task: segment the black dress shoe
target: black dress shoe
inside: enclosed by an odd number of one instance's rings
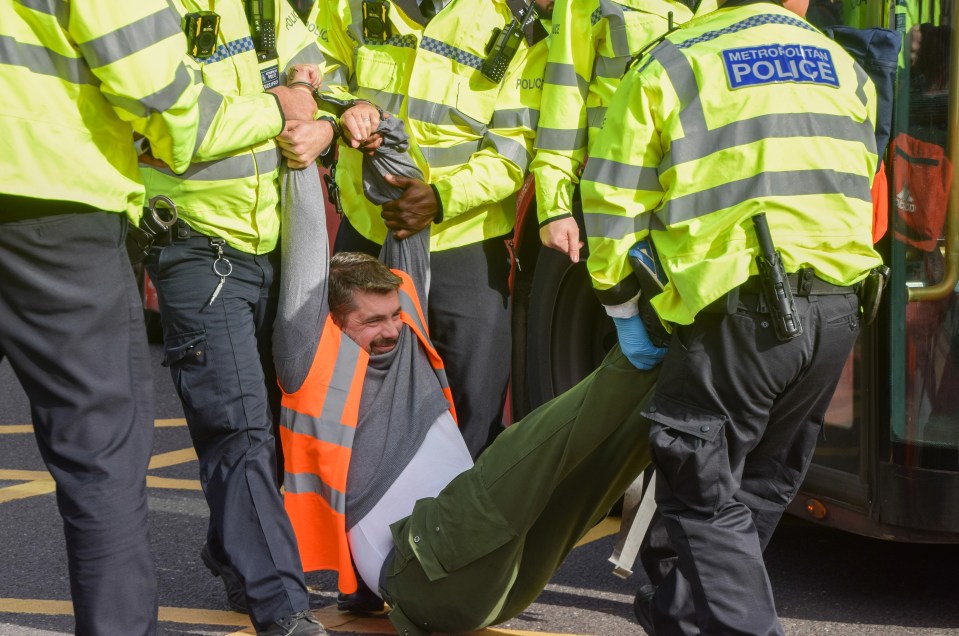
[[[634,601],[634,613],[638,622],[644,630],[650,636],[655,636],[655,632],[652,619],[652,602],[657,588],[653,585],[644,585],[639,588],[636,594]]]
[[[221,578],[226,590],[228,604],[231,610],[239,613],[248,614],[249,610],[247,605],[244,586],[240,575],[230,566],[217,562],[213,557],[206,543],[200,554],[202,561],[214,576]]]
[[[339,593],[337,597],[337,609],[340,611],[364,614],[384,611],[384,601],[373,592],[358,578],[358,588],[356,592],[349,594]]]

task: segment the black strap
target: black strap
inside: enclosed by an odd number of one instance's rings
[[[548,33],[539,20],[534,17],[524,28],[523,31],[528,45],[532,46],[539,42],[547,37]],[[520,24],[524,24],[531,11],[535,16],[535,6],[533,0],[530,0],[528,4],[521,0],[506,0],[506,3],[516,19]]]
[[[417,1],[415,0],[393,0],[394,3],[410,18],[419,24],[425,26],[429,21],[423,14]]]

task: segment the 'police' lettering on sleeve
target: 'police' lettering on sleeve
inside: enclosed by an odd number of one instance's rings
[[[824,48],[795,44],[783,44],[746,47],[723,50],[722,54],[729,86],[733,90],[749,86],[788,82],[821,84],[839,87],[836,70],[830,52]]]

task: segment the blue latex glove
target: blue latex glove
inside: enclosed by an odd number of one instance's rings
[[[639,315],[628,318],[613,318],[621,348],[626,357],[637,369],[646,370],[653,368],[661,362],[669,349],[655,346],[650,340],[646,329]]]

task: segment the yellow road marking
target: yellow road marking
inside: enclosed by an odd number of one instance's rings
[[[197,460],[197,456],[195,451],[192,447],[184,449],[160,454],[152,456],[148,469],[153,470],[185,463]]]
[[[155,427],[159,428],[172,427],[186,426],[186,420],[183,418],[173,418],[171,419],[156,419],[154,423]]]
[[[249,618],[245,615],[228,611],[186,608],[160,607],[158,617],[160,622],[242,628],[238,631],[229,632],[229,636],[247,636],[254,633]],[[386,617],[362,617],[340,612],[332,607],[313,610],[316,617],[329,629],[344,632],[362,634],[390,635],[396,633]],[[0,613],[51,615],[68,616],[74,614],[70,601],[31,599],[0,598]],[[474,633],[483,636],[576,636],[572,634],[566,634],[500,629],[487,629]]]
[[[608,517],[592,528],[575,546],[579,547],[617,533],[619,531],[621,520],[618,518]]]
[[[32,425],[0,425],[0,434],[17,434],[32,433],[33,429]]]
[[[55,492],[56,486],[52,480],[44,481],[33,481],[2,488],[0,488],[0,503],[5,503],[11,501],[47,494]]]
[[[46,471],[21,470],[11,469],[0,469],[0,480],[19,481],[52,481],[52,476]]]
[[[198,480],[157,477],[155,476],[147,476],[147,486],[150,488],[175,489],[182,490],[190,490],[201,491],[202,488]]]

